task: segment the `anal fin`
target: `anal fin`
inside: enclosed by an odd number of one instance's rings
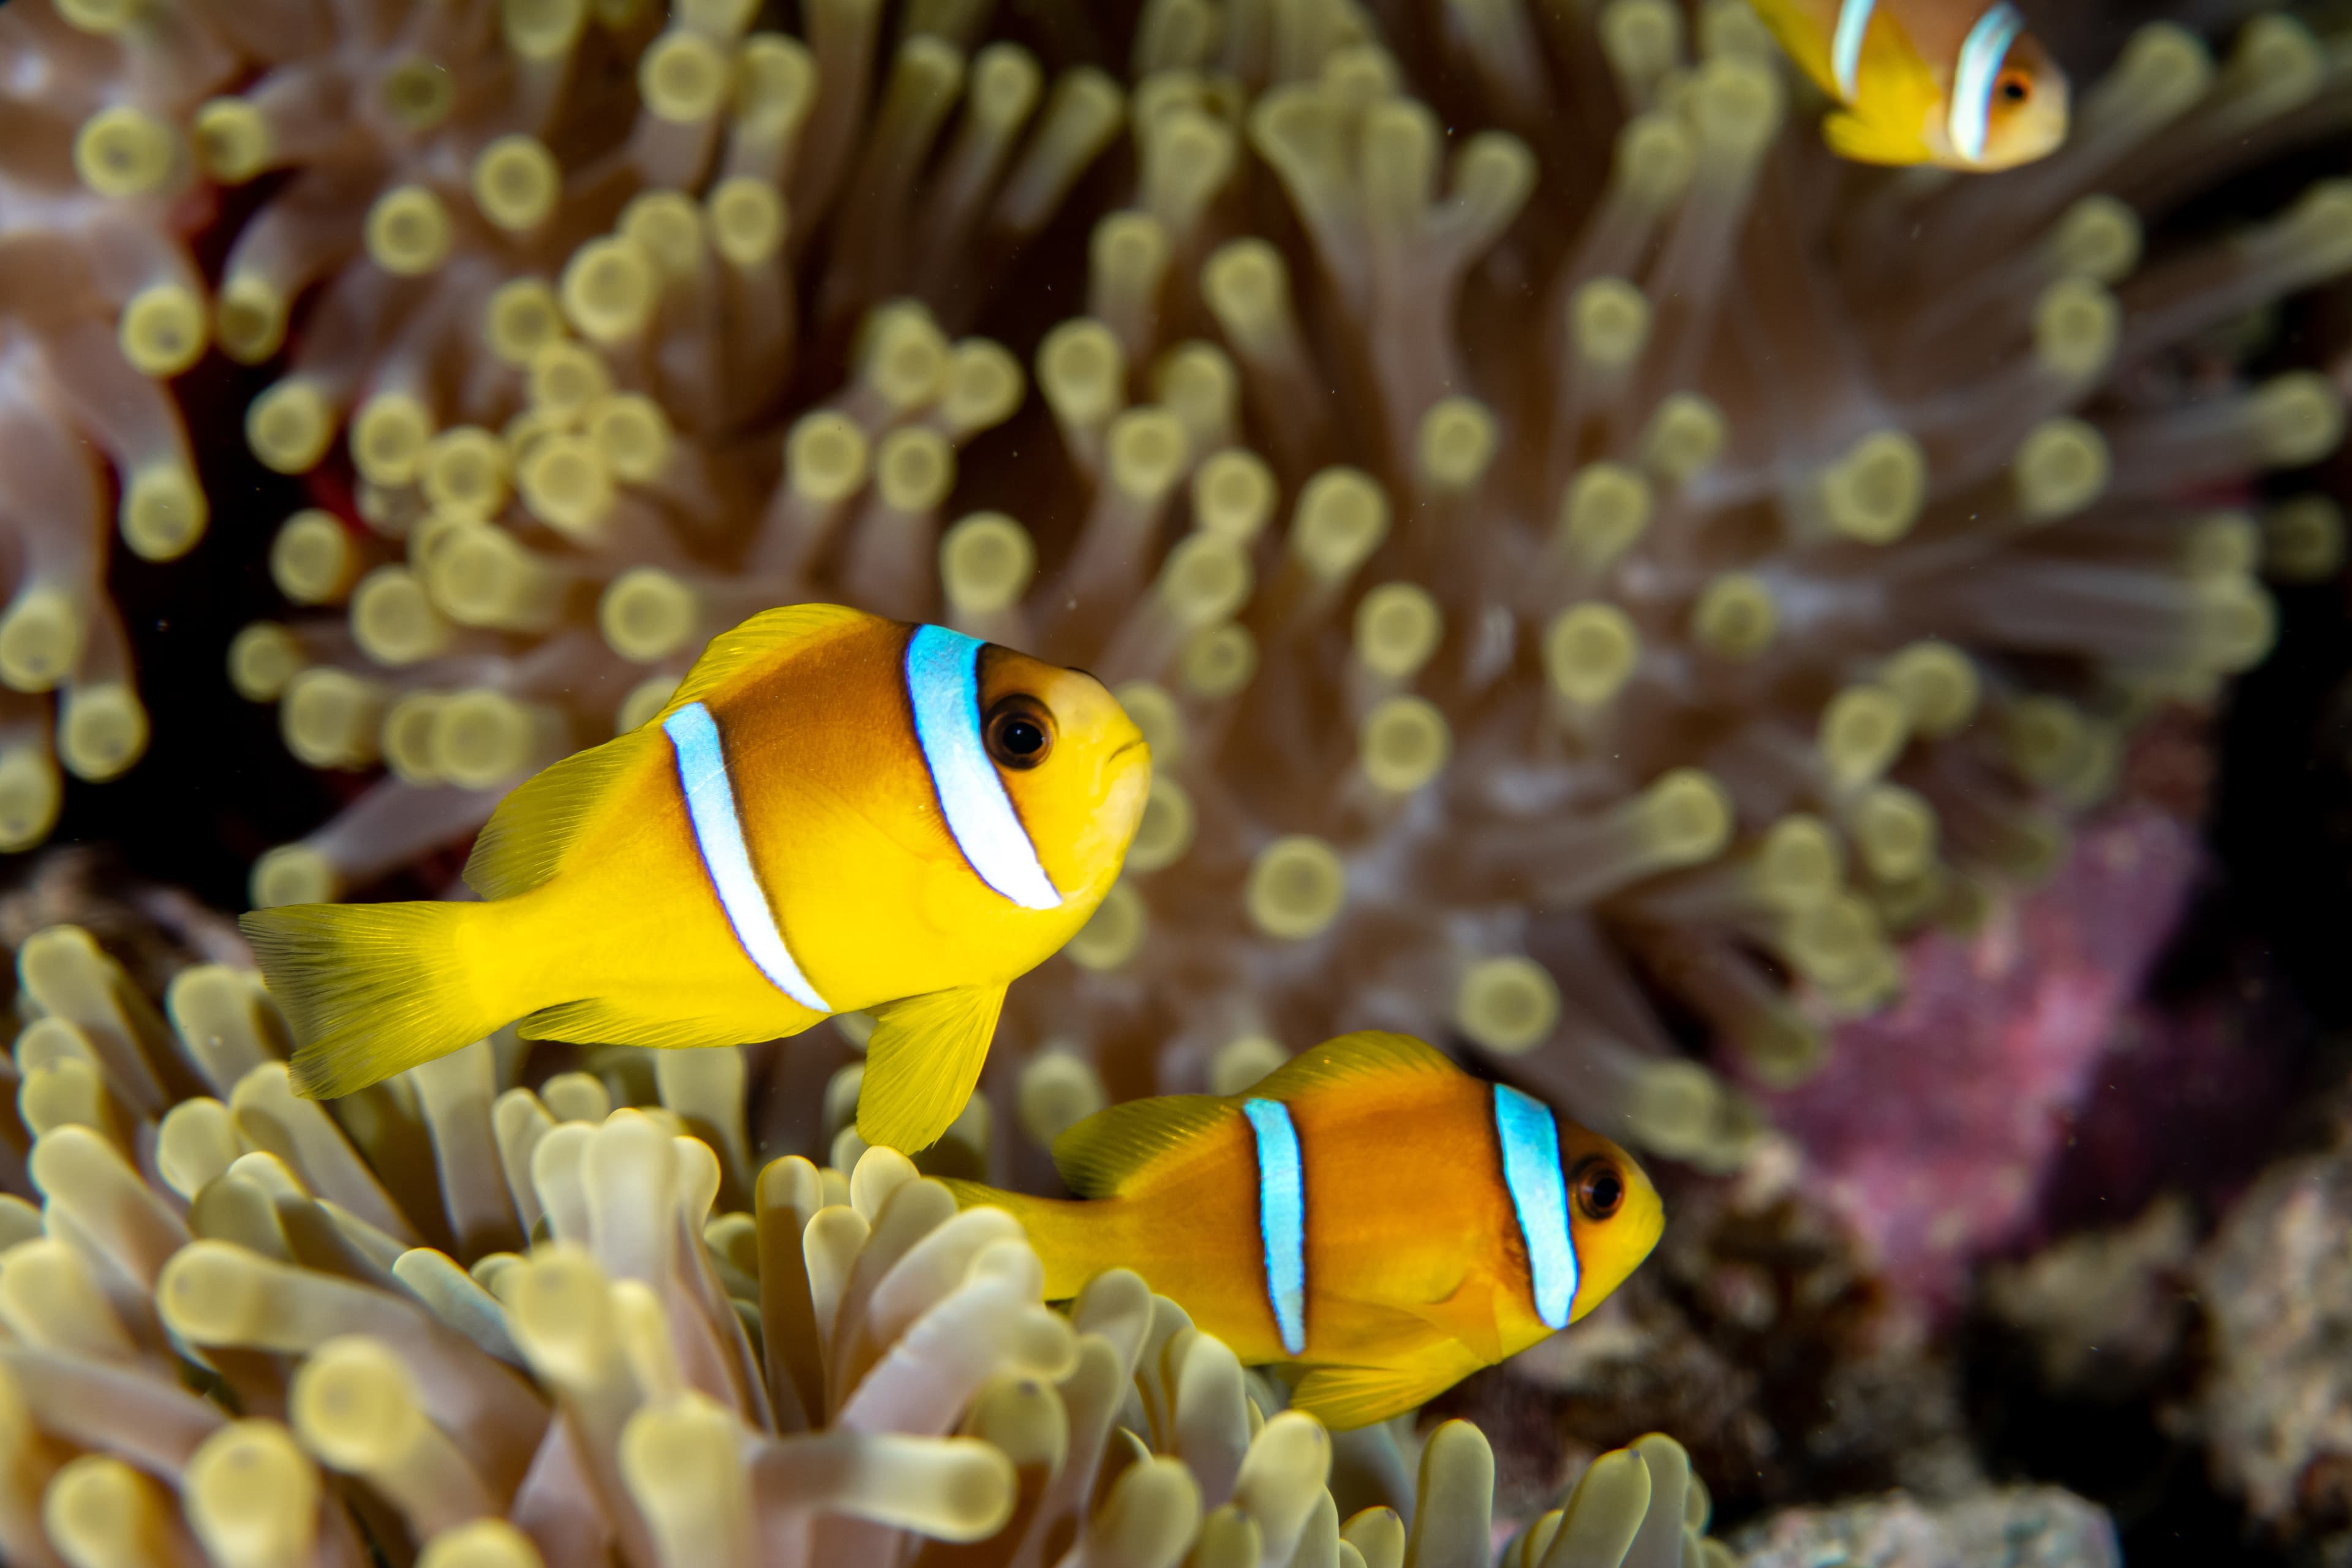
[[[1292,1390],[1291,1407],[1309,1414],[1336,1432],[1366,1426],[1417,1408],[1479,1367],[1456,1347],[1454,1355],[1439,1351],[1405,1366],[1322,1365],[1310,1368]]]
[[[858,1136],[870,1145],[886,1146],[910,1154],[935,1142],[962,1110],[975,1086],[1004,1000],[1004,986],[952,988],[879,1005],[868,1009],[878,1022],[868,1041],[857,1114]]]
[[[616,997],[591,997],[547,1006],[525,1016],[517,1030],[523,1038],[560,1040],[582,1044],[622,1044],[657,1048],[686,1048],[740,1044],[772,1034],[723,1018],[676,1016],[635,1007]]]

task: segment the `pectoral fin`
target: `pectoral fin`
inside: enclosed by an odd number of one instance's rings
[[[1004,986],[959,988],[907,998],[869,1008],[878,1024],[868,1041],[856,1120],[859,1137],[870,1145],[886,1146],[910,1154],[935,1142],[961,1111],[976,1084],[1003,1005]]]
[[[1311,1415],[1336,1432],[1369,1426],[1416,1408],[1478,1368],[1458,1346],[1449,1353],[1442,1348],[1402,1366],[1328,1365],[1312,1368],[1294,1387],[1290,1406]]]
[[[1473,1274],[1445,1299],[1430,1304],[1407,1306],[1402,1309],[1459,1344],[1481,1364],[1492,1364],[1504,1359],[1502,1333],[1496,1309],[1496,1292],[1491,1281]]]

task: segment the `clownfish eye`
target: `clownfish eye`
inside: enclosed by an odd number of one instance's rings
[[[1019,693],[1003,698],[991,709],[983,726],[984,742],[989,754],[1000,766],[1017,771],[1032,770],[1045,760],[1054,743],[1054,727],[1050,714],[1037,700]]]
[[[2008,71],[2000,76],[1996,89],[1999,97],[2005,102],[2011,104],[2021,104],[2029,100],[2032,93],[2032,82],[2022,72]]]
[[[1595,1159],[1586,1163],[1577,1173],[1574,1187],[1578,1205],[1588,1218],[1598,1221],[1609,1218],[1622,1207],[1625,1195],[1625,1184],[1614,1165],[1606,1160]]]

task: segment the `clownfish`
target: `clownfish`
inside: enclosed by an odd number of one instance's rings
[[[1979,0],[1754,0],[1755,8],[1788,52],[1818,85],[1843,107],[1823,124],[1824,138],[1833,152],[1857,162],[1898,165],[1931,163],[1966,172],[1992,172],[2034,162],[2058,149],[2070,121],[2068,79],[2008,0],[1984,6]]]
[[[632,731],[546,768],[506,796],[477,840],[463,876],[483,901],[289,906],[248,913],[240,921],[297,1038],[293,1082],[305,1096],[336,1097],[481,1038],[518,1018],[523,1037],[684,1048],[789,1037],[839,1011],[874,1015],[857,1121],[866,1142],[911,1152],[935,1142],[962,1108],[979,1074],[1008,983],[1054,953],[1087,921],[1118,876],[1150,788],[1150,753],[1135,724],[1096,679],[934,626],[908,626],[835,605],[801,605],[764,612],[713,640],[656,716]]]
[[[1078,1200],[1039,1198],[950,1180],[961,1206],[1001,1205],[1021,1222],[1045,1266],[1047,1300],[1074,1297],[1092,1276],[1117,1266],[1133,1269],[1248,1364],[1279,1364],[1294,1403],[1335,1430],[1364,1426],[1415,1407],[1475,1371],[1521,1352],[1589,1312],[1646,1258],[1663,1229],[1662,1203],[1647,1176],[1622,1149],[1509,1086],[1475,1079],[1421,1040],[1368,1031],[1339,1037],[1296,1057],[1243,1095],[1158,1097],[1115,1105],[1071,1126],[1052,1145],[1055,1166]]]

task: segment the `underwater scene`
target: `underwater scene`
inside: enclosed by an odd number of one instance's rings
[[[0,1568],[2352,1568],[2352,3],[2215,0],[0,0],[0,932],[15,994],[0,1105]]]

